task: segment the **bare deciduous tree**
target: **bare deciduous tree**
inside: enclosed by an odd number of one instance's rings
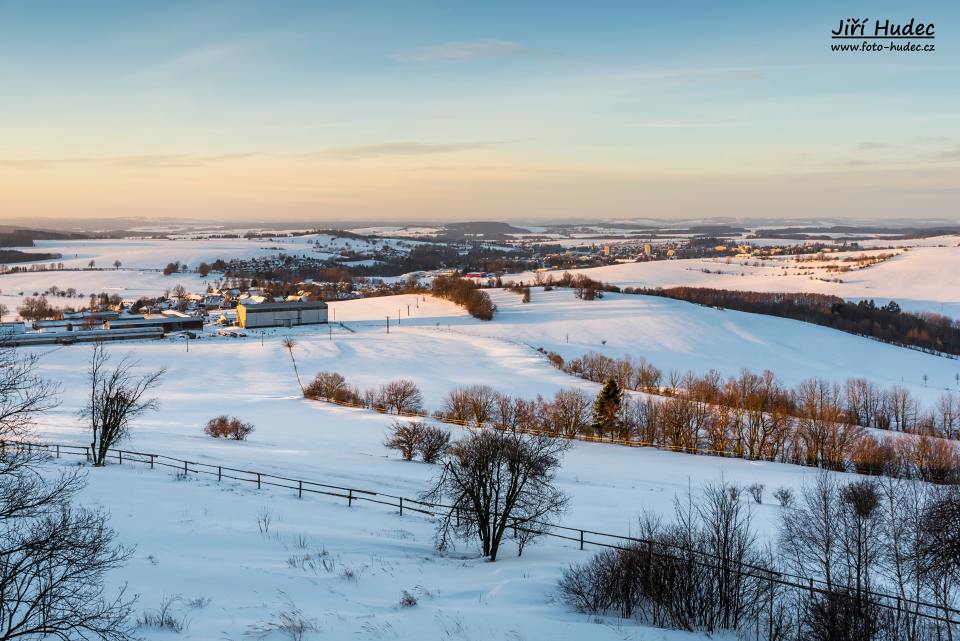
[[[417,451],[423,461],[427,463],[434,463],[438,462],[448,449],[450,441],[450,433],[439,427],[430,425],[426,425],[421,435],[420,441],[417,445]]]
[[[106,595],[103,585],[105,573],[121,565],[128,558],[130,551],[114,544],[114,533],[107,525],[107,516],[100,511],[74,508],[70,502],[83,483],[83,477],[76,471],[64,474],[54,481],[45,480],[34,465],[40,461],[34,456],[0,456],[0,640],[27,638],[98,639],[121,641],[134,638],[128,625],[131,603],[122,590],[112,596]]]
[[[424,427],[424,423],[419,421],[398,421],[393,422],[390,432],[384,442],[385,447],[399,451],[402,457],[408,461],[412,460],[419,444]]]
[[[103,585],[105,574],[122,564],[129,555],[129,550],[116,545],[105,514],[97,510],[77,509],[71,503],[85,481],[77,468],[56,476],[39,469],[46,458],[39,453],[5,448],[0,453],[0,640],[45,638],[126,641],[133,638],[128,622],[131,606],[122,589],[112,596],[107,596]],[[57,387],[35,374],[36,358],[4,349],[0,354],[0,436],[25,436],[35,414],[56,406]]]
[[[384,444],[388,448],[397,450],[405,460],[412,460],[416,454],[426,463],[436,463],[447,450],[450,439],[450,434],[441,428],[427,424],[422,421],[398,421],[393,423]]]
[[[412,380],[401,379],[385,384],[381,390],[381,398],[387,410],[397,414],[423,412],[423,399],[422,394],[417,386]]]
[[[544,530],[566,507],[568,497],[553,484],[562,454],[569,448],[569,442],[545,436],[532,436],[496,430],[474,431],[466,438],[450,446],[442,471],[425,495],[425,500],[448,505],[438,523],[437,544],[439,549],[445,549],[455,540],[479,540],[483,555],[495,562],[504,536],[516,532],[520,543],[525,543],[531,535]]]
[[[158,400],[147,396],[150,391],[158,385],[160,379],[165,372],[164,367],[138,376],[135,372],[140,363],[126,356],[119,360],[115,366],[111,367],[109,354],[101,343],[94,343],[88,373],[90,395],[85,406],[80,412],[81,417],[89,422],[92,436],[91,451],[94,465],[101,466],[105,464],[108,451],[127,435],[130,421],[148,411],[158,409]]]
[[[282,346],[287,349],[295,371],[295,375],[299,386],[303,393],[304,389],[301,381],[294,353],[294,348],[297,343],[292,337],[288,336],[282,340]]]
[[[0,439],[21,436],[32,424],[34,415],[57,407],[59,387],[36,374],[35,369],[37,361],[37,355],[21,355],[14,349],[0,347]]]

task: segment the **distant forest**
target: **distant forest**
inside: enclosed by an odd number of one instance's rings
[[[16,229],[8,227],[0,226],[0,247],[34,247],[34,240],[73,240],[90,238],[90,235],[82,233],[66,232],[58,232],[46,230]]]
[[[625,288],[622,293],[659,296],[724,309],[763,314],[799,320],[877,339],[881,341],[931,352],[960,355],[960,322],[944,316],[930,313],[916,314],[902,311],[897,303],[892,301],[879,307],[873,300],[850,302],[836,296],[807,293],[769,293],[688,287],[668,288]]]
[[[47,261],[61,258],[61,254],[57,253],[51,253],[25,252],[14,250],[0,249],[0,263],[13,263],[37,261]]]

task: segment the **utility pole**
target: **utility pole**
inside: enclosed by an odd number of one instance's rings
[[[389,334],[390,327],[389,322],[390,322],[390,318],[388,315],[386,318],[386,333]]]

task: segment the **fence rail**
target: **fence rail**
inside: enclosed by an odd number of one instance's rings
[[[467,511],[462,508],[366,489],[349,487],[216,464],[178,458],[162,454],[108,448],[106,458],[121,465],[133,463],[147,465],[151,469],[165,468],[186,476],[193,475],[249,483],[260,489],[271,488],[290,490],[302,498],[306,495],[321,495],[346,500],[349,508],[356,502],[366,502],[398,509],[401,516],[406,512],[432,517],[442,516],[456,512],[456,518]],[[693,562],[706,567],[733,573],[740,577],[757,579],[780,586],[812,594],[831,594],[835,588],[821,580],[739,562],[730,565],[729,561],[707,552],[640,538],[550,523],[525,521],[511,525],[513,529],[577,544],[582,551],[588,546],[608,549],[627,550],[643,547],[652,556]],[[866,595],[879,607],[898,613],[908,613],[931,623],[943,624],[960,631],[960,609],[878,591],[867,591]],[[65,443],[0,440],[0,454],[34,452],[58,458],[73,456],[92,460],[90,447]]]

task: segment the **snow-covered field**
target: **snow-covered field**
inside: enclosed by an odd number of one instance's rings
[[[437,468],[401,460],[381,444],[392,419],[372,412],[303,400],[283,337],[294,337],[297,368],[305,384],[320,370],[338,371],[362,389],[398,378],[413,379],[423,391],[427,409],[435,410],[451,387],[480,383],[526,398],[574,386],[595,394],[599,386],[555,370],[536,349],[541,347],[569,358],[591,351],[645,358],[663,370],[772,371],[789,385],[814,376],[838,381],[859,375],[885,385],[902,384],[928,403],[955,384],[958,362],[795,321],[703,307],[656,297],[609,295],[597,301],[578,301],[570,290],[535,290],[529,305],[504,289],[490,291],[499,309],[493,322],[479,322],[452,304],[427,296],[406,295],[330,303],[331,326],[246,332],[244,339],[207,334],[188,345],[179,339],[109,345],[115,359],[130,353],[146,368],[167,367],[160,389],[161,409],[137,421],[127,448],[411,497],[424,490]],[[557,602],[556,583],[567,564],[589,558],[574,545],[551,539],[527,549],[519,560],[510,548],[495,564],[486,563],[468,546],[441,555],[432,548],[432,526],[422,518],[363,503],[350,507],[331,497],[296,498],[293,493],[193,478],[182,480],[167,472],[124,465],[91,470],[83,501],[108,508],[121,541],[137,548],[130,563],[110,578],[140,595],[137,612],[158,608],[164,598],[179,596],[173,611],[187,623],[179,639],[245,639],[282,612],[297,607],[318,629],[309,639],[387,639],[699,639],[703,636],[654,630],[612,618],[597,619],[571,612]],[[572,497],[564,524],[621,534],[635,533],[642,508],[669,514],[675,495],[709,482],[763,483],[768,490],[763,504],[751,506],[761,538],[770,536],[779,511],[770,493],[779,486],[799,487],[814,471],[796,466],[695,456],[599,444],[575,443],[567,454],[557,482]],[[960,306],[957,290],[946,285],[960,249],[916,248],[878,266],[842,275],[891,292],[905,291],[914,279],[915,300]],[[62,384],[64,402],[37,425],[40,438],[83,445],[89,440],[76,413],[85,400],[87,346],[37,347],[42,373]],[[0,278],[2,293],[43,289],[39,280],[53,274],[58,286],[93,291],[116,286],[128,297],[177,284],[159,273],[109,270],[6,275]],[[602,267],[588,274],[618,284],[678,284],[669,280],[689,274],[714,286],[764,282],[759,274],[716,277],[693,269],[693,260]],[[217,414],[233,414],[257,426],[248,442],[212,440],[201,433],[202,424]],[[217,254],[154,253],[136,258],[132,247],[122,262],[213,259]],[[171,633],[145,628],[140,631],[147,639],[173,638]],[[416,607],[399,607],[404,589],[418,598]],[[272,523],[264,534],[257,522],[266,515]],[[156,241],[187,248],[192,241]],[[99,264],[109,253],[90,250]]]
[[[360,239],[322,234],[310,234],[301,236],[266,238],[210,238],[206,237],[163,239],[118,239],[67,241],[35,241],[35,248],[22,250],[61,254],[62,258],[55,262],[63,262],[66,267],[85,267],[93,259],[99,267],[108,267],[118,260],[127,268],[161,269],[168,263],[177,261],[194,268],[201,262],[212,262],[216,260],[245,259],[272,256],[279,254],[306,256],[320,259],[332,257],[342,250],[369,251],[376,247],[407,248],[416,241],[389,239]]]
[[[702,637],[646,629],[612,619],[597,621],[556,604],[556,583],[567,564],[589,558],[574,545],[551,540],[527,549],[519,560],[509,551],[495,564],[485,563],[468,546],[442,556],[433,550],[431,525],[423,519],[372,505],[347,506],[329,497],[299,499],[285,492],[198,480],[180,480],[166,472],[115,466],[92,472],[83,499],[109,509],[121,540],[138,548],[132,561],[112,578],[140,594],[139,609],[157,609],[164,597],[183,596],[174,611],[189,622],[180,636],[187,639],[242,638],[245,632],[294,604],[321,629],[313,638],[551,639],[561,634],[580,639],[678,639]],[[431,465],[403,462],[381,445],[390,417],[303,400],[279,332],[245,339],[205,338],[189,345],[167,341],[110,346],[115,357],[129,352],[149,367],[168,366],[161,390],[162,410],[137,422],[128,448],[415,497],[436,471]],[[321,368],[339,370],[358,383],[371,384],[404,375],[421,383],[431,404],[452,384],[486,382],[516,394],[548,393],[562,386],[594,386],[556,371],[526,347],[490,338],[428,327],[443,318],[462,331],[478,328],[445,303],[427,301],[423,325],[394,327],[389,337],[382,328],[351,322],[358,332],[330,334],[305,328],[294,333],[298,365],[305,378]],[[635,531],[637,514],[644,508],[667,512],[676,493],[722,478],[734,483],[764,482],[768,488],[799,485],[812,471],[798,467],[579,443],[567,454],[558,482],[573,497],[565,523],[622,534]],[[41,350],[42,372],[64,384],[64,403],[39,426],[44,438],[83,444],[87,440],[75,414],[84,397],[84,367],[88,346]],[[203,422],[219,412],[237,415],[258,427],[248,442],[214,441],[200,433]],[[370,317],[402,300],[378,299],[341,304],[340,316]],[[779,511],[769,497],[754,509],[758,527],[765,532]],[[398,606],[402,589],[416,595],[420,604],[411,609]],[[289,563],[307,553],[320,569],[302,569]],[[257,520],[265,512],[273,519],[268,536],[261,534]],[[169,638],[159,631],[142,629],[146,638]],[[210,600],[204,607],[189,607],[188,600]]]
[[[841,273],[817,272],[814,276],[798,274],[796,266],[785,274],[782,266],[788,262],[784,259],[761,261],[750,259],[694,259],[628,263],[592,268],[568,270],[572,273],[582,273],[594,279],[624,287],[658,287],[689,286],[769,292],[807,292],[829,294],[852,300],[875,299],[879,304],[894,299],[904,310],[939,313],[960,318],[960,288],[956,276],[960,271],[960,240],[956,237],[940,237],[938,242],[946,246],[924,246],[912,247],[895,258],[865,269]],[[505,280],[532,282],[536,274],[527,272],[508,276]],[[818,278],[839,279],[844,282],[828,282]]]

